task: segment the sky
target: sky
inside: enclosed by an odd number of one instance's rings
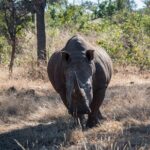
[[[141,9],[140,8],[144,7],[144,3],[142,1],[144,0],[134,0],[137,6],[136,10],[137,9]],[[78,3],[79,2],[80,3],[82,1],[87,1],[85,0],[69,0],[70,4],[71,3],[74,1]],[[96,2],[97,2],[97,0],[91,0],[89,1]]]
[[[142,0],[135,0],[135,2],[137,6],[137,8],[141,8],[144,7],[144,2],[143,4]]]

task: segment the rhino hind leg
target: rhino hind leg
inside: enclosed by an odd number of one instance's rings
[[[101,122],[101,120],[105,119],[107,118],[103,117],[99,109],[103,101],[105,96],[106,88],[102,89],[101,89],[94,95],[92,105],[91,103],[91,108],[92,112],[88,115],[88,118],[86,126],[90,128],[94,127],[95,126]]]

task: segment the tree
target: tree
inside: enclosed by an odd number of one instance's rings
[[[143,1],[147,8],[150,8],[150,0],[145,0]]]
[[[19,0],[1,0],[0,3],[0,9],[3,14],[3,19],[6,25],[3,30],[4,32],[4,34],[11,46],[12,47],[11,56],[9,67],[10,74],[11,72],[12,74],[14,62],[15,56],[17,45],[17,38],[18,34],[23,28],[27,26],[27,22],[30,20],[30,16],[26,15],[29,13],[27,7],[24,6],[29,3],[26,2],[22,0],[23,1]]]
[[[104,17],[110,17],[115,13],[116,9],[115,3],[110,0],[108,1],[109,0],[104,0],[106,1],[99,2],[97,11],[96,14],[97,12],[97,17],[103,18]]]
[[[34,3],[33,3],[35,7],[34,6],[36,15],[36,20],[37,36],[37,56],[38,62],[46,62],[46,41],[45,26],[45,12],[46,0],[33,0]]]
[[[36,21],[37,37],[37,55],[38,63],[42,62],[46,63],[46,42],[45,25],[45,9],[46,3],[50,4],[55,3],[63,3],[67,1],[65,0],[46,0],[48,1],[44,0],[31,0],[33,7],[32,5],[33,10],[31,11],[35,12],[36,16]]]
[[[145,5],[145,8],[143,9],[145,14],[148,14],[149,16],[150,12],[150,0],[145,0],[143,1]]]
[[[116,0],[116,6],[118,11],[121,10],[126,9],[130,11],[136,6],[134,0]]]

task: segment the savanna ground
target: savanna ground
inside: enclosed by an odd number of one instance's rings
[[[119,1],[120,5],[115,5],[119,2],[116,0],[111,1],[103,0],[97,5],[90,3],[82,6],[76,5],[68,5],[50,4],[46,7],[45,16],[46,43],[47,59],[51,56],[52,52],[63,48],[68,39],[75,34],[79,34],[82,36],[94,46],[103,48],[108,52],[114,63],[114,74],[110,84],[103,104],[101,110],[107,119],[102,121],[100,125],[92,129],[82,131],[80,127],[74,127],[74,121],[65,108],[59,96],[54,90],[48,80],[46,72],[46,68],[37,68],[37,36],[36,25],[32,18],[27,23],[26,28],[22,30],[18,33],[16,42],[17,46],[14,65],[14,73],[10,79],[8,72],[8,65],[10,61],[11,49],[11,44],[7,31],[6,21],[2,9],[0,15],[0,104],[0,150],[73,150],[130,150],[146,150],[150,149],[150,25],[149,4],[147,0],[144,0],[146,7],[139,10],[134,10],[132,4],[134,4],[134,0],[130,1],[125,0]],[[127,64],[139,66],[140,67],[127,66]],[[93,13],[89,13],[85,10],[89,10]],[[22,27],[19,24],[18,28]]]
[[[27,72],[31,74],[29,78],[26,74],[28,69],[19,67],[14,69],[14,74],[12,78],[9,78],[7,69],[0,67],[0,150],[58,150],[56,149],[65,150],[78,150],[82,149],[89,150],[99,150],[103,149],[114,150],[125,150],[129,149],[138,150],[146,150],[150,149],[150,71],[142,71],[135,67],[123,67],[114,66],[114,74],[109,87],[103,104],[101,108],[102,113],[106,116],[107,120],[102,121],[100,125],[94,128],[83,131],[79,128],[74,127],[74,121],[68,113],[61,101],[60,96],[54,91],[45,73],[45,80],[38,78],[33,78],[32,75],[36,76],[40,76],[37,71],[33,73]]]

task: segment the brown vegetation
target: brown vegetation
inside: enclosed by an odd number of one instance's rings
[[[68,150],[75,149],[95,150],[102,149],[121,149],[143,149],[145,150],[150,148],[150,105],[149,101],[150,95],[150,72],[146,71],[141,71],[137,68],[127,66],[129,67],[114,67],[114,75],[106,95],[102,108],[102,112],[106,117],[108,119],[104,121],[97,127],[83,131],[79,128],[74,128],[74,120],[69,116],[67,111],[61,101],[60,98],[51,86],[47,78],[47,75],[44,75],[44,80],[30,77],[26,74],[32,72],[30,71],[19,68],[15,68],[13,77],[10,79],[5,69],[0,67],[0,145],[0,149],[4,150],[23,149],[35,150],[68,149]],[[38,70],[32,70],[36,72]]]

